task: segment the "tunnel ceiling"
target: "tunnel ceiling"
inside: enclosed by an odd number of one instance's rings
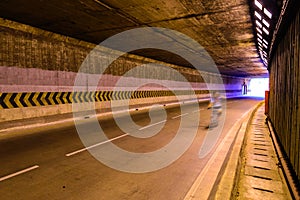
[[[107,38],[123,31],[139,27],[160,27],[167,28],[179,31],[194,39],[207,50],[217,65],[222,74],[242,77],[257,76],[266,76],[267,70],[263,65],[260,60],[255,46],[251,20],[249,12],[248,0],[138,0],[25,0],[2,0],[0,3],[0,17],[12,20],[37,27],[57,33],[69,36],[93,43],[98,44]],[[190,67],[189,63],[179,57],[166,52],[149,49],[145,51],[137,51],[133,53],[187,67]]]

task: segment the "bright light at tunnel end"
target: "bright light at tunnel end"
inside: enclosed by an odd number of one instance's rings
[[[99,90],[99,83],[105,71],[113,62],[126,53],[141,49],[148,48],[164,50],[180,56],[185,59],[198,70],[205,82],[209,91],[219,91],[225,94],[225,88],[220,75],[215,84],[210,84],[210,80],[207,76],[203,75],[203,71],[208,68],[215,74],[219,74],[219,70],[213,60],[202,46],[194,40],[183,34],[177,31],[163,28],[153,27],[132,29],[122,32],[111,37],[102,42],[90,52],[82,64],[78,72],[74,85],[73,92],[80,91],[92,92]],[[98,121],[96,117],[90,119],[88,124],[82,123],[82,120],[87,114],[96,116],[95,103],[95,98],[92,102],[78,103],[72,103],[73,114],[76,128],[79,136],[82,142],[88,150],[97,160],[111,168],[121,171],[131,173],[145,173],[159,170],[170,165],[184,154],[194,140],[198,130],[200,121],[200,116],[199,112],[194,112],[193,119],[189,121],[187,117],[181,117],[180,125],[174,138],[167,144],[159,149],[151,152],[141,153],[131,152],[121,148],[111,142],[107,142],[99,148],[88,148],[98,142],[110,141]],[[153,64],[145,64],[141,66],[138,66],[127,72],[118,80],[113,89],[113,93],[123,88],[126,88],[126,77],[130,77],[134,76],[139,80],[134,89],[135,90],[147,84],[153,83],[157,84],[156,77],[164,75],[162,73],[158,74],[153,73]],[[129,112],[125,112],[125,117],[120,118],[116,117],[116,113],[118,105],[117,101],[111,101],[111,107],[114,119],[119,128],[125,133],[133,137],[143,138],[140,131],[142,127],[136,124],[132,119]],[[199,158],[205,157],[212,149],[216,143],[223,129],[226,112],[225,102],[222,117],[217,128],[208,130],[203,143],[199,151]],[[195,89],[191,84],[183,75],[173,68],[161,65],[155,65],[158,72],[162,72],[171,73],[173,77],[181,81],[185,87],[192,91],[191,98],[196,99]],[[181,101],[182,97],[169,81],[162,81],[158,83],[173,92],[178,100]],[[165,124],[161,123],[158,128],[153,129],[149,129],[147,133],[149,137],[157,134]],[[163,107],[159,120],[167,122],[166,117],[166,112]],[[185,106],[180,104],[181,113],[185,113]],[[129,101],[125,100],[123,106],[129,108]],[[150,79],[143,78],[143,74],[149,74]],[[168,38],[172,38],[173,43],[171,46]],[[152,121],[152,115],[150,111],[149,115]],[[195,109],[199,109],[197,103]]]

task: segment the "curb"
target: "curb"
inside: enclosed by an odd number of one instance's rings
[[[250,117],[253,116],[253,109],[249,109],[232,127],[218,146],[214,153],[209,160],[185,196],[183,200],[205,199],[230,199],[231,193],[231,189],[229,192],[228,186],[232,188],[234,184],[234,180],[231,173],[233,168],[226,166],[228,159],[233,163],[234,161],[237,162],[236,157],[235,159],[231,158],[233,153],[231,153],[233,148],[238,148],[233,146],[235,146],[237,137],[239,138],[239,148],[240,150],[243,142],[245,128],[248,123]],[[238,157],[240,151],[234,151],[238,154],[233,154]],[[226,167],[228,168],[225,171],[226,176],[222,176]],[[255,109],[257,109],[259,104],[264,103],[262,102],[257,105]],[[228,179],[232,179],[230,182]],[[228,196],[227,198],[223,197]],[[240,131],[243,129],[244,131]],[[219,196],[218,198],[215,196]]]
[[[242,158],[241,156],[243,152],[243,147],[245,144],[249,127],[249,125],[255,113],[258,109],[265,102],[263,101],[256,105],[253,109],[249,111],[245,117],[239,123],[241,128],[237,132],[236,138],[231,147],[231,152],[229,152],[227,156],[228,158],[227,165],[225,162],[223,163],[224,171],[220,173],[221,177],[219,183],[215,183],[215,194],[211,194],[210,197],[214,199],[234,199],[237,189],[237,181],[239,180],[242,164]]]

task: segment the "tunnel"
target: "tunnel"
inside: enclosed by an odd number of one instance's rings
[[[5,0],[0,3],[0,199],[190,199],[300,199],[300,89],[300,33],[300,8],[298,0],[128,0],[54,0],[50,1],[40,0]]]

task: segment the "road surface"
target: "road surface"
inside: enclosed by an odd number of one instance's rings
[[[209,122],[211,111],[206,109],[207,104],[201,103],[197,111],[193,105],[186,105],[186,113],[181,113],[179,107],[171,106],[167,108],[167,117],[164,122],[154,119],[161,116],[153,113],[151,120],[147,111],[136,111],[131,113],[133,119],[144,131],[162,125],[163,127],[159,133],[149,138],[136,138],[128,135],[117,126],[115,120],[108,116],[99,118],[99,122],[108,138],[116,145],[127,151],[139,153],[152,152],[165,146],[174,138],[182,119],[195,120],[195,114],[200,114],[199,126],[197,128],[197,133],[191,145],[184,154],[169,165],[156,171],[141,173],[133,173],[123,172],[105,165],[90,154],[85,148],[80,139],[73,123],[67,123],[4,133],[0,135],[0,200],[33,199],[81,199],[103,199],[107,200],[124,199],[183,199],[212,154],[213,150],[205,157],[200,159],[198,155],[205,135],[209,131],[205,128]],[[227,105],[224,128],[219,141],[219,143],[236,121],[247,111],[257,104],[262,99],[246,98],[227,100]],[[107,143],[98,143],[93,149],[106,147]],[[89,119],[86,119],[85,126],[89,127]]]

